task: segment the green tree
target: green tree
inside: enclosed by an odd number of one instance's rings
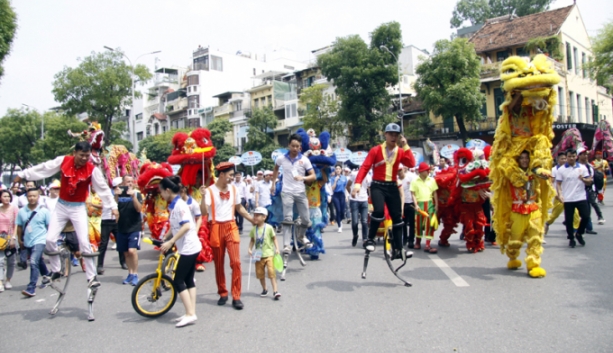
[[[233,127],[232,123],[225,119],[215,119],[205,127],[210,130],[213,144],[216,148],[216,154],[213,161],[216,166],[219,162],[228,161],[231,157],[236,155],[236,149],[232,145],[225,142],[225,138],[226,134],[232,131]]]
[[[247,141],[244,148],[248,151],[257,151],[261,153],[263,158],[262,162],[256,166],[259,169],[270,169],[274,166],[270,156],[275,149],[280,148],[274,141],[274,130],[277,125],[277,119],[271,107],[267,107],[259,109],[254,109],[251,118],[248,119],[248,123],[249,129],[247,133]]]
[[[188,133],[193,129],[177,129],[153,136],[148,136],[139,142],[139,148],[138,157],[146,148],[146,154],[148,159],[159,163],[166,162],[171,153],[173,148],[172,139],[175,133],[180,132],[184,132]]]
[[[480,61],[474,50],[474,46],[464,38],[457,38],[452,41],[448,40],[440,40],[435,43],[433,54],[418,65],[416,71],[418,78],[414,86],[415,90],[422,101],[425,109],[432,112],[437,116],[447,117],[454,116],[458,125],[462,139],[468,139],[465,123],[477,120],[480,116],[480,109],[485,101],[485,97],[480,91]]]
[[[467,20],[471,25],[482,24],[488,19],[505,15],[514,14],[520,17],[548,10],[550,5],[554,0],[459,0],[456,5],[452,13],[452,17],[450,21],[451,28],[457,28],[462,27]]]
[[[130,151],[132,151],[133,146],[131,142],[125,139],[124,138],[124,134],[127,129],[127,123],[123,121],[119,121],[112,124],[109,140],[109,145],[122,145],[126,147]]]
[[[333,99],[330,95],[323,93],[327,86],[322,84],[318,84],[302,90],[300,97],[300,102],[306,106],[306,112],[303,118],[304,129],[313,129],[318,133],[324,131],[328,131],[333,139],[343,134],[346,124],[339,117],[338,113],[340,105],[337,99]]]
[[[42,117],[44,120],[44,139],[38,139],[32,149],[31,153],[35,163],[39,163],[53,159],[59,156],[70,154],[72,153],[72,148],[78,140],[68,135],[67,130],[78,131],[82,131],[87,128],[87,124],[78,120],[75,116],[64,116],[54,112],[46,112]]]
[[[12,166],[18,166],[22,168],[28,167],[36,163],[36,161],[32,154],[32,148],[35,146],[41,135],[41,116],[37,111],[29,109],[9,109],[1,120],[0,129],[0,143],[2,146],[3,157],[3,162]]]
[[[586,65],[590,71],[592,76],[597,80],[598,85],[605,86],[611,93],[613,90],[613,21],[609,21],[599,31],[596,37],[592,38],[592,46],[594,57],[595,58]]]
[[[145,82],[153,76],[145,65],[130,66],[125,64],[122,54],[118,51],[106,51],[101,53],[94,52],[89,56],[81,60],[78,66],[74,68],[66,67],[56,75],[52,90],[55,100],[60,103],[63,110],[70,115],[74,115],[85,112],[94,120],[98,120],[102,124],[105,134],[105,143],[109,145],[114,118],[121,117],[124,113],[124,107],[132,105],[131,77],[132,73],[136,81]],[[136,96],[140,95],[137,90]]]
[[[2,77],[4,70],[2,64],[4,60],[10,52],[12,43],[14,38],[17,27],[17,17],[11,5],[9,0],[0,0],[0,77]]]
[[[357,34],[341,38],[337,38],[331,51],[318,57],[318,64],[321,68],[322,73],[329,81],[333,81],[341,104],[338,114],[338,119],[346,123],[351,133],[352,142],[366,142],[371,145],[378,143],[379,139],[379,133],[385,124],[396,119],[394,115],[387,113],[391,104],[391,98],[385,86],[396,84],[398,79],[398,67],[395,57],[380,47],[385,45],[397,58],[402,48],[400,24],[396,22],[390,22],[377,27],[370,35],[371,41],[369,46]]]

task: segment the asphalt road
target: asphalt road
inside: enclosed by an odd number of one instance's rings
[[[610,191],[603,212],[609,223],[595,226],[599,234],[586,236],[587,246],[569,249],[561,219],[550,228],[542,264],[548,273],[544,279],[529,278],[524,267],[516,271],[506,270],[507,257],[500,254],[498,247],[488,247],[484,253],[468,254],[457,235],[452,236],[452,246],[432,256],[419,250],[400,273],[414,284],[405,288],[390,272],[382,258],[380,247],[371,257],[367,280],[360,279],[364,250],[351,247],[351,228],[346,224],[341,234],[330,228],[324,235],[326,253],[317,261],[309,261],[303,269],[292,256],[286,282],[278,282],[282,298],[278,301],[258,297],[261,290],[252,270],[251,289],[247,289],[249,260],[247,256],[248,232],[243,233],[241,247],[243,271],[243,311],[236,311],[229,305],[218,307],[213,265],[208,263],[206,272],[197,274],[197,324],[177,330],[171,320],[183,314],[183,307],[179,299],[169,314],[157,319],[146,319],[135,313],[130,302],[131,286],[120,284],[127,273],[118,267],[117,253],[108,254],[106,274],[99,277],[102,283],[96,299],[96,321],[88,323],[84,272],[75,271],[67,296],[58,314],[52,318],[48,313],[57,298],[53,289],[39,289],[35,298],[25,299],[20,293],[29,280],[29,271],[17,271],[12,282],[15,287],[0,294],[0,325],[3,335],[0,351],[135,352],[163,349],[167,351],[298,352],[361,352],[377,350],[383,352],[613,352],[613,282],[612,261],[613,197]],[[143,276],[154,271],[158,254],[145,244],[140,252],[139,273]],[[228,265],[226,272],[229,282],[230,272]]]

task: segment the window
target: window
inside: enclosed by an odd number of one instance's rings
[[[481,116],[485,118],[486,116],[487,118],[487,106],[486,102],[484,102],[480,110]],[[486,92],[485,91],[481,91],[481,93],[485,95]]]
[[[584,78],[587,78],[586,61],[586,57],[585,53],[582,53],[582,73]]]
[[[558,87],[558,97],[559,103],[558,101],[559,107],[559,116],[565,123],[566,119],[566,115],[565,102],[564,90],[562,87]]]
[[[292,118],[297,117],[297,104],[295,103],[291,103],[293,104],[286,105],[285,108],[285,118]]]
[[[137,135],[137,141],[139,141],[143,140],[143,132],[138,132]]]
[[[211,55],[211,69],[214,70],[219,71],[223,71],[223,59],[224,58]]]
[[[519,48],[516,48],[516,55],[522,57],[527,57],[529,56],[529,52],[524,48],[523,47]]]
[[[198,86],[194,86],[192,90],[193,92],[197,92],[198,90]]]
[[[573,58],[575,65],[575,74],[579,74],[578,56],[578,51],[576,47],[573,47]]]
[[[566,42],[566,54],[567,66],[567,70],[571,70],[573,66],[572,64],[572,60],[571,47],[569,42]]]
[[[164,134],[167,130],[167,127],[165,126],[162,127],[162,131]]]
[[[235,111],[239,111],[242,110],[242,103],[243,102],[239,101],[237,103],[236,101]]]
[[[582,122],[583,111],[582,110],[582,102],[581,95],[579,94],[576,95],[577,103],[577,112],[578,122]]]
[[[143,116],[143,115],[144,114],[140,113],[136,115],[135,118],[136,121],[142,120]]]
[[[192,109],[199,108],[199,95],[196,95],[188,97],[188,108]]]
[[[586,123],[590,123],[590,120],[592,120],[591,111],[590,100],[586,96],[585,101],[586,119]]]
[[[199,58],[194,58],[193,63],[193,69],[196,70],[204,70],[208,71],[209,69],[209,57],[207,54],[206,56],[198,57]]]
[[[569,92],[570,111],[570,115],[572,123],[573,122],[575,122],[575,103],[574,94],[571,90],[571,92]]]
[[[198,85],[199,83],[199,75],[190,75],[192,76],[188,76],[187,81],[188,79],[188,85],[190,86],[194,85]]]
[[[509,57],[509,53],[506,49],[505,51],[501,51],[497,52],[497,61],[500,62],[504,61],[505,59]]]
[[[293,66],[285,65],[284,64],[284,68],[290,70],[294,70],[294,67]]]
[[[254,99],[254,106],[256,109],[259,108],[259,101],[258,99]]]
[[[595,101],[593,100],[591,100],[592,114],[592,119],[594,124],[598,123],[598,118],[599,110],[597,106],[595,105]]]

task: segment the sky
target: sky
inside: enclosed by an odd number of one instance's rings
[[[23,103],[40,111],[58,106],[52,94],[53,77],[64,68],[78,66],[78,59],[103,50],[105,46],[121,49],[132,61],[144,53],[161,50],[159,54],[142,57],[138,62],[146,65],[153,71],[156,57],[160,66],[188,66],[191,62],[191,54],[200,44],[229,53],[243,52],[264,53],[280,49],[294,51],[297,60],[306,61],[312,58],[311,51],[332,44],[336,38],[357,34],[369,42],[369,33],[382,23],[396,21],[401,24],[403,43],[431,51],[436,40],[449,38],[452,32],[449,22],[456,0],[389,0],[365,1],[311,0],[307,1],[253,0],[108,0],[100,1],[78,0],[11,0],[18,17],[18,28],[9,57],[4,60],[5,75],[0,79],[0,116],[4,115],[8,108],[21,108]],[[579,0],[578,5],[590,36],[594,36],[604,23],[613,19],[613,0]],[[552,9],[570,5],[574,0],[555,0]]]

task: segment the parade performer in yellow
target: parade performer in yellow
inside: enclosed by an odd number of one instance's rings
[[[606,186],[607,180],[606,173],[609,169],[609,165],[608,161],[603,159],[603,151],[595,151],[595,158],[592,162],[593,167],[597,172],[601,173],[602,182],[599,184],[603,185],[596,185],[598,189],[598,202],[604,205],[604,194],[606,190]],[[596,179],[595,182],[596,184]]]
[[[491,187],[494,212],[492,219],[501,252],[509,257],[508,268],[515,269],[519,268],[518,253],[524,241],[527,245],[526,266],[530,277],[545,277],[546,271],[540,266],[542,249],[541,240],[546,218],[532,213],[538,211],[542,213],[552,207],[554,190],[549,179],[552,165],[551,149],[553,136],[553,110],[557,101],[556,90],[552,87],[561,81],[553,66],[553,61],[543,55],[536,55],[532,61],[515,56],[506,59],[501,66],[501,79],[505,93],[505,101],[501,106],[503,113],[499,120],[495,135],[490,166],[491,170],[490,177],[493,183]],[[512,226],[513,202],[513,190],[525,187],[528,182],[534,193],[533,202],[538,210],[531,211],[530,220],[521,233],[517,228]],[[517,162],[524,151],[528,152],[529,160],[528,167],[524,171]]]

